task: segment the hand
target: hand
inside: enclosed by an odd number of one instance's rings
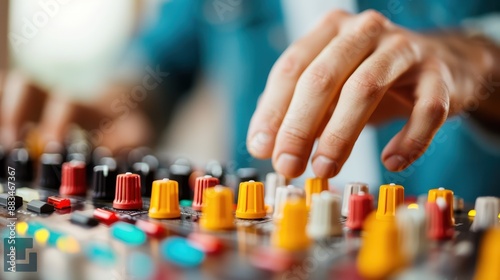
[[[46,143],[53,142],[63,143],[70,125],[77,124],[99,136],[95,138],[94,145],[106,146],[113,151],[126,147],[133,147],[143,145],[150,141],[152,132],[149,122],[140,109],[121,107],[119,112],[110,107],[114,100],[118,100],[122,94],[127,93],[126,89],[117,87],[102,94],[101,98],[90,103],[80,103],[64,98],[65,94],[50,94],[36,86],[21,73],[12,71],[0,79],[0,143],[10,149],[15,142],[26,140],[28,132],[35,130],[40,139],[37,139],[42,149]]]
[[[482,44],[474,43],[474,39],[457,34],[443,36],[417,34],[395,25],[379,13],[370,10],[355,16],[341,11],[334,11],[327,16],[307,35],[290,46],[279,59],[271,70],[264,92],[260,99],[249,128],[247,146],[251,154],[259,159],[272,157],[275,170],[288,177],[297,177],[304,171],[315,140],[319,138],[318,148],[312,156],[312,166],[316,176],[329,178],[337,174],[347,159],[362,129],[369,123],[379,123],[398,118],[408,118],[406,125],[386,146],[380,158],[389,170],[399,171],[407,167],[426,150],[438,129],[448,117],[461,112],[474,97],[473,93],[479,76],[490,72],[493,60]]]

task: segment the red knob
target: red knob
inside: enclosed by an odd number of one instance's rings
[[[219,184],[219,179],[211,176],[210,175],[206,175],[206,176],[196,178],[195,184],[194,195],[194,199],[192,204],[192,208],[197,211],[201,211],[203,202],[203,194],[206,188],[213,187]]]
[[[349,204],[348,215],[346,223],[347,227],[353,230],[361,230],[364,222],[366,218],[373,210],[373,196],[369,194],[362,192],[357,193],[359,194],[352,194],[349,198]]]
[[[428,230],[427,234],[429,239],[438,240],[450,239],[453,238],[454,232],[454,227],[452,219],[450,217],[450,207],[442,197],[438,197],[435,202],[431,202],[427,203],[426,208],[428,219]]]
[[[140,176],[137,174],[128,173],[117,175],[115,198],[113,202],[113,208],[117,209],[128,210],[138,210],[142,209],[141,185],[140,180]]]
[[[85,163],[78,161],[70,161],[72,162],[67,162],[62,165],[61,185],[59,190],[61,195],[86,195],[87,188],[86,185],[86,172]]]

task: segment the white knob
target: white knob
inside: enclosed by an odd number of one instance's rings
[[[476,199],[475,206],[476,214],[474,220],[472,224],[471,229],[473,231],[485,230],[497,225],[498,223],[498,216],[500,208],[499,201],[496,197],[479,197]]]
[[[426,228],[427,224],[426,219],[426,214],[424,208],[420,207],[416,209],[410,209],[405,205],[401,205],[396,212],[396,219],[398,230],[400,233],[400,241],[401,251],[410,262],[415,260],[418,257],[423,255],[427,247]]]
[[[308,236],[314,239],[319,239],[342,234],[342,225],[340,221],[340,208],[341,200],[340,196],[334,194],[328,191],[324,191],[319,194],[312,194],[312,206],[307,230]]]
[[[277,187],[276,192],[274,207],[274,209],[273,218],[277,220],[281,219],[283,214],[283,208],[286,201],[288,197],[292,195],[301,196],[305,196],[304,190],[295,186],[291,185],[287,185],[289,186],[283,187],[285,186]]]
[[[265,204],[268,205],[273,206],[275,203],[276,192],[277,188],[282,186],[286,186],[286,178],[283,176],[279,174],[272,172],[273,173],[269,173],[266,175],[265,188]]]

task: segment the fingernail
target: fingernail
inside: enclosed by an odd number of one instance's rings
[[[332,177],[336,175],[338,171],[338,166],[337,162],[327,157],[323,156],[317,156],[313,161],[312,166],[316,176],[324,178],[328,178]]]
[[[277,159],[275,168],[277,172],[284,175],[284,176],[291,177],[295,177],[302,167],[302,160],[298,157],[294,155],[283,153]]]
[[[250,142],[249,150],[258,154],[264,153],[266,148],[268,147],[270,143],[271,137],[269,134],[262,132],[258,132],[260,133],[255,134],[251,141]]]
[[[399,155],[393,155],[386,159],[384,163],[387,169],[391,170],[392,171],[398,171],[402,170],[405,167],[406,163],[406,159]]]

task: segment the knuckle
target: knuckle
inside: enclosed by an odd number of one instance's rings
[[[281,130],[282,135],[286,141],[293,145],[297,145],[300,146],[304,145],[309,142],[310,138],[311,140],[311,135],[305,129],[300,127],[296,125],[292,125],[289,121],[285,121],[283,124],[282,131]]]
[[[306,68],[306,64],[300,54],[300,51],[296,51],[294,47],[291,47],[283,54],[277,62],[272,69],[270,76],[280,78],[297,78],[302,72]]]
[[[325,131],[320,140],[321,140],[321,144],[331,149],[332,148],[339,149],[339,151],[343,151],[344,150],[350,146],[350,141],[340,136],[338,133],[330,131]]]
[[[305,70],[301,77],[300,76],[299,84],[305,88],[313,95],[320,94],[320,95],[324,94],[329,93],[334,81],[333,76],[325,65],[314,65]]]
[[[359,73],[352,76],[348,80],[345,85],[348,91],[354,92],[358,96],[363,99],[369,100],[373,100],[379,97],[380,94],[383,87],[382,83],[378,77],[374,74],[370,72],[366,72],[362,73]]]
[[[360,20],[359,25],[360,26],[358,31],[364,34],[375,34],[379,33],[381,29],[387,25],[388,20],[380,13],[374,10],[368,10],[360,14],[359,19]]]
[[[413,136],[407,136],[405,140],[405,146],[410,148],[409,149],[410,153],[411,156],[416,158],[424,153],[430,143],[430,139],[426,139],[420,138]]]
[[[268,129],[273,133],[277,133],[280,127],[281,123],[281,122],[283,119],[284,113],[277,111],[269,111],[269,113],[265,116],[267,121],[266,122]]]
[[[397,33],[392,36],[392,45],[397,49],[412,49],[412,43],[410,39],[405,34]]]
[[[432,119],[437,120],[441,122],[445,120],[448,114],[449,108],[449,101],[442,98],[433,97],[433,98],[426,99],[422,101],[420,105],[421,109],[425,115],[432,116]]]
[[[329,12],[325,15],[323,19],[322,24],[327,25],[331,25],[336,23],[340,20],[350,15],[349,13],[344,10],[337,9]]]

